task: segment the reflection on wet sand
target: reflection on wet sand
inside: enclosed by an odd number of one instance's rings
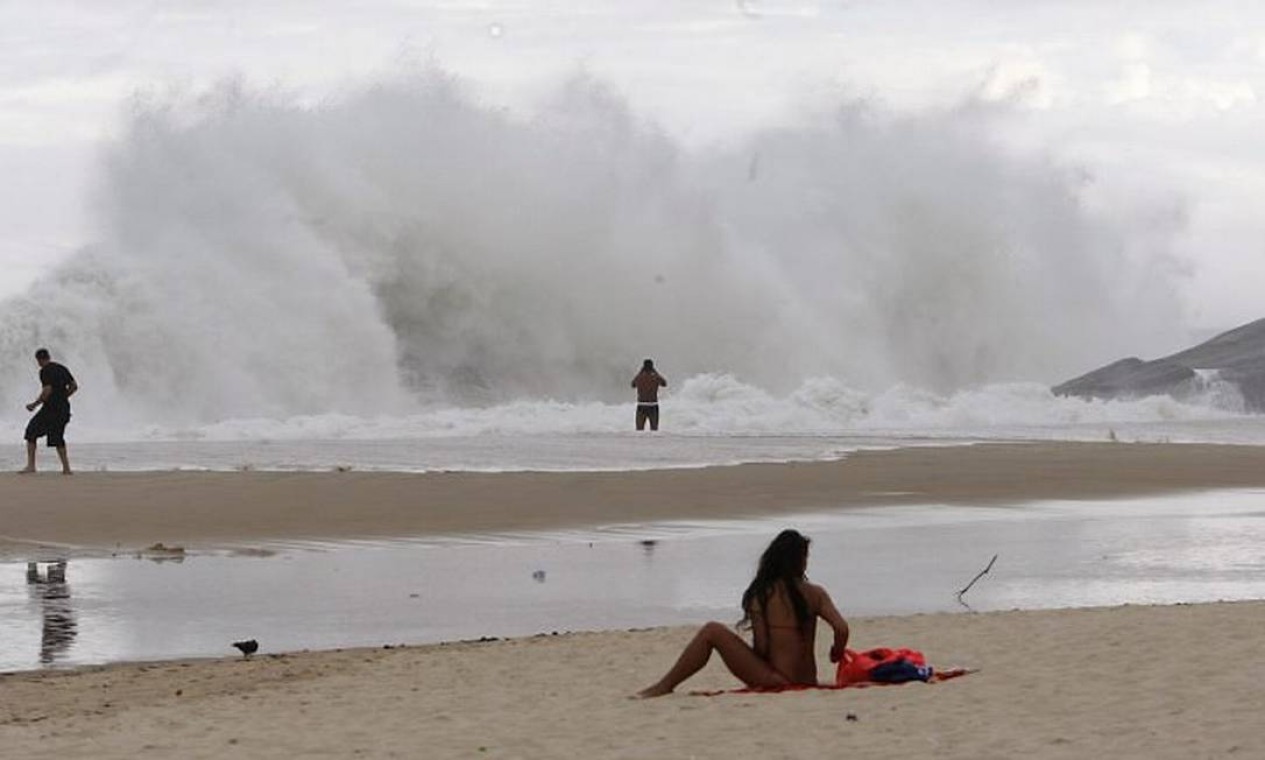
[[[552,534],[509,534],[381,543],[303,543],[257,550],[183,553],[168,544],[106,558],[75,558],[74,602],[63,565],[43,560],[29,568],[26,592],[16,584],[20,565],[0,564],[0,670],[220,655],[228,642],[266,633],[268,649],[274,652],[531,635],[558,630],[593,630],[683,624],[732,616],[755,557],[788,521],[779,517],[762,520],[634,525]],[[814,538],[814,578],[831,588],[854,617],[953,611],[1022,609],[1129,604],[1162,604],[1265,598],[1265,515],[1257,492],[1222,493],[1104,502],[1049,502],[1008,508],[890,507],[796,516],[791,524]],[[43,636],[35,645],[35,612],[41,613]]]
[[[42,624],[39,660],[42,664],[50,664],[69,651],[77,635],[77,625],[70,595],[70,587],[66,580],[67,561],[61,561],[47,564],[45,573],[41,576],[38,563],[28,562],[26,576],[28,591],[32,599],[40,603]]]

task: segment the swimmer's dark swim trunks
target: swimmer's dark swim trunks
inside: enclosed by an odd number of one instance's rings
[[[659,421],[659,408],[657,404],[638,404],[636,416],[636,426],[638,430],[644,429],[645,423],[648,421],[652,430],[657,430]]]

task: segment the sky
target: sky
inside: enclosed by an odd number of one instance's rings
[[[527,106],[564,78],[583,71],[616,89],[637,113],[656,122],[686,145],[723,143],[756,129],[794,122],[855,97],[901,113],[992,103],[1007,111],[1004,136],[1016,149],[1037,150],[1094,178],[1094,195],[1123,210],[1180,209],[1183,296],[1192,328],[1222,329],[1265,316],[1258,302],[1265,274],[1265,140],[1265,5],[1252,2],[921,0],[586,0],[582,2],[371,0],[353,3],[331,0],[0,0],[0,296],[20,292],[95,235],[86,200],[103,146],[118,134],[130,101],[146,92],[195,91],[232,77],[251,86],[281,88],[303,101],[315,102],[403,68],[437,64],[476,87],[482,99],[513,109]]]

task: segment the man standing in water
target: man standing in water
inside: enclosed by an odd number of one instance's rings
[[[48,349],[39,348],[34,355],[40,368],[41,393],[36,400],[26,405],[28,411],[39,410],[30,421],[25,432],[27,451],[27,464],[21,473],[32,473],[36,472],[35,459],[38,438],[47,436],[47,445],[55,448],[61,462],[63,474],[71,474],[64,434],[64,430],[71,417],[69,399],[78,389],[77,383],[68,369],[62,365],[52,361]]]
[[[651,431],[658,431],[659,413],[657,394],[659,387],[667,387],[667,381],[657,372],[651,359],[645,359],[641,370],[632,380],[631,387],[636,389],[638,398],[636,417],[636,430],[643,431],[648,420]]]

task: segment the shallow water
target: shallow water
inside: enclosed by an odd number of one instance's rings
[[[466,436],[405,440],[339,440],[317,439],[218,441],[167,441],[88,443],[74,446],[74,465],[82,471],[247,470],[276,471],[327,471],[344,469],[396,472],[456,471],[618,471],[710,466],[754,462],[779,462],[836,459],[859,449],[916,445],[937,440],[918,437],[790,435],[780,436],[722,436],[659,434],[560,435],[546,434],[527,436],[501,435]],[[961,443],[970,439],[944,438],[943,443]]]
[[[269,438],[267,425],[257,435],[225,440],[182,439],[148,440],[75,439],[71,445],[73,466],[82,471],[249,470],[306,471],[343,470],[409,472],[436,471],[618,471],[710,466],[754,462],[816,461],[838,459],[853,451],[926,445],[958,445],[987,441],[1093,441],[1223,443],[1265,445],[1265,427],[1257,416],[1222,419],[1151,422],[1104,421],[1057,424],[964,424],[851,431],[847,433],[803,432],[714,433],[668,430],[653,434],[602,431],[565,433],[546,430],[526,434],[428,435],[399,433],[396,437],[370,438],[305,436],[306,427],[278,429],[279,437]],[[41,448],[39,466],[53,469],[56,457]],[[21,465],[21,447],[12,448],[14,469]]]
[[[611,526],[589,531],[468,536],[367,544],[294,544],[268,547],[268,552],[216,552],[160,561],[130,556],[69,561],[65,582],[47,582],[43,563],[38,582],[27,582],[25,563],[0,562],[0,670],[148,659],[235,654],[228,644],[235,639],[258,638],[263,652],[523,635],[568,630],[613,629],[738,618],[737,601],[760,552],[777,529],[794,525],[813,537],[811,577],[829,588],[846,614],[855,616],[963,610],[955,595],[997,554],[997,563],[963,598],[976,610],[1265,599],[1265,491],[1238,491],[1106,502],[1051,502],[1002,508],[890,507],[764,520]]]

